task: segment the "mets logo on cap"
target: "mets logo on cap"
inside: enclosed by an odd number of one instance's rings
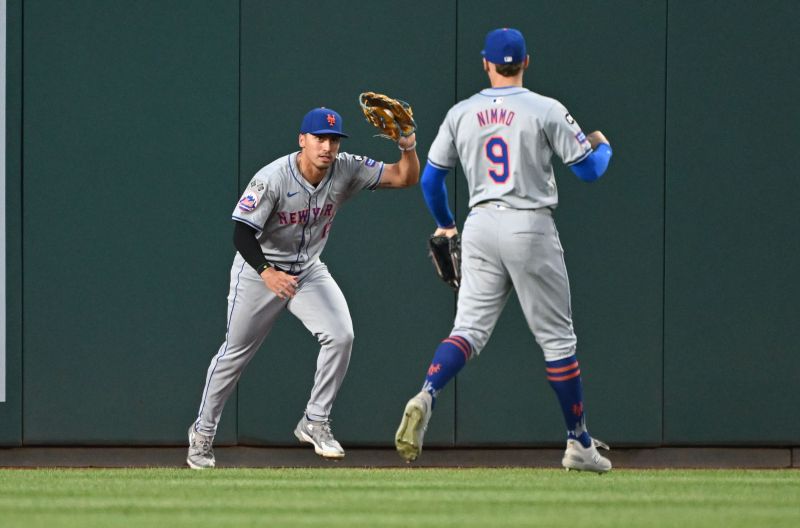
[[[324,107],[311,109],[304,117],[300,129],[300,133],[304,134],[308,133],[316,135],[334,135],[347,138],[349,136],[342,131],[342,118],[340,114],[332,109]]]

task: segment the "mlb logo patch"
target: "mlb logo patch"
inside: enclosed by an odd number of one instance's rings
[[[376,164],[376,160],[369,158],[368,157],[364,163],[366,167],[372,167]]]
[[[588,142],[585,135],[582,131],[579,131],[575,136],[577,141],[582,144],[583,143]]]
[[[238,204],[239,209],[245,212],[251,212],[257,207],[258,203],[258,197],[256,194],[247,192],[249,193],[245,193],[239,201]]]

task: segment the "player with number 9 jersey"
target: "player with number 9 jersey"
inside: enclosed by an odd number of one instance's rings
[[[445,175],[460,162],[468,183],[470,211],[464,223],[461,245],[461,276],[454,327],[436,349],[420,392],[408,402],[394,441],[401,456],[411,462],[421,453],[423,438],[437,395],[465,364],[485,348],[512,291],[516,293],[530,330],[543,352],[547,377],[559,400],[567,431],[567,447],[561,462],[565,468],[601,472],[611,470],[611,463],[595,449],[606,445],[589,435],[585,419],[581,375],[576,353],[577,340],[573,327],[569,284],[563,251],[552,214],[559,201],[552,160],[556,156],[584,181],[594,181],[606,171],[611,155],[610,145],[600,130],[586,136],[565,107],[558,100],[535,93],[523,86],[523,75],[530,61],[521,32],[503,27],[487,34],[482,63],[491,86],[450,108],[430,149],[422,180],[423,195],[438,227],[433,236],[459,236],[447,202]]]

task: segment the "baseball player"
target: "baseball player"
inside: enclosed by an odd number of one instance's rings
[[[583,181],[597,180],[606,170],[611,156],[610,144],[599,130],[586,136],[566,108],[558,101],[523,88],[523,74],[529,63],[524,37],[518,30],[505,28],[489,32],[481,55],[491,86],[450,108],[430,149],[422,180],[423,195],[438,227],[434,235],[456,236],[457,230],[448,203],[444,177],[460,161],[468,183],[471,209],[463,227],[461,277],[454,328],[436,349],[421,391],[408,402],[395,439],[397,451],[408,461],[415,460],[422,450],[423,437],[438,393],[455,376],[470,358],[478,355],[487,343],[513,287],[517,294],[529,326],[544,354],[547,378],[556,393],[567,425],[567,444],[562,463],[565,468],[601,472],[610,470],[611,462],[597,452],[597,447],[608,447],[590,436],[585,421],[581,380],[571,313],[569,284],[562,249],[552,214],[559,201],[551,161],[554,152]]]
[[[188,466],[197,470],[216,466],[212,443],[224,405],[248,363],[282,313],[289,310],[316,337],[321,345],[310,398],[294,433],[300,441],[312,444],[317,454],[327,458],[343,458],[344,451],[331,432],[329,414],[348,367],[354,335],[352,322],[344,295],[319,257],[331,233],[334,219],[343,203],[361,190],[406,187],[417,183],[420,169],[415,149],[415,134],[400,138],[396,144],[402,152],[398,163],[389,164],[339,151],[341,138],[349,137],[343,132],[341,115],[329,108],[315,108],[305,115],[300,128],[299,151],[283,156],[259,170],[250,181],[233,211],[235,256],[231,270],[225,340],[210,363],[196,421],[189,428]]]

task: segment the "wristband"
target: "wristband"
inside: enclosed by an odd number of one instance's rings
[[[264,264],[259,265],[256,271],[260,275],[266,270],[272,267],[270,263],[266,262],[262,263]]]
[[[417,145],[417,144],[416,140],[410,147],[406,148],[401,147],[399,144],[397,145],[399,149],[400,150],[404,152],[411,151],[415,149]]]

